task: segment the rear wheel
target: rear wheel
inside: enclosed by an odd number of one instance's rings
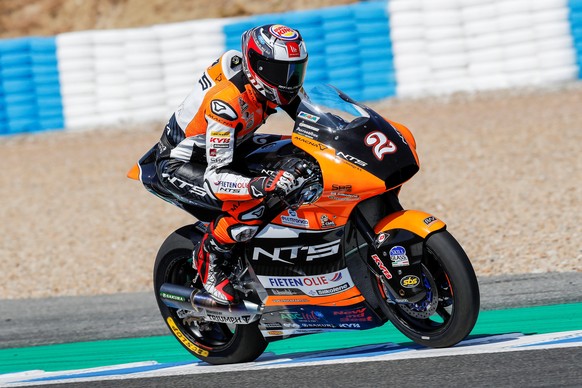
[[[195,235],[192,227],[184,227],[168,237],[160,249],[157,256],[154,271],[154,286],[155,296],[162,316],[173,334],[186,349],[196,357],[211,364],[224,364],[246,362],[252,361],[262,354],[267,344],[258,327],[258,321],[245,325],[236,325],[212,322],[206,322],[188,315],[188,310],[172,308],[165,305],[159,296],[160,287],[164,283],[168,283],[202,289],[202,285],[192,264],[192,252],[194,248],[193,240],[198,240],[202,237]]]
[[[426,247],[422,263],[422,278],[427,293],[425,298],[417,303],[403,304],[392,303],[382,282],[378,278],[378,286],[385,302],[381,307],[395,327],[412,340],[420,344],[431,347],[447,347],[452,346],[464,339],[472,331],[477,319],[480,302],[478,284],[473,268],[467,256],[459,244],[445,229],[430,236],[426,242]]]

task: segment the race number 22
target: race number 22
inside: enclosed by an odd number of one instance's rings
[[[382,161],[385,154],[389,154],[394,153],[397,149],[396,145],[391,141],[387,138],[385,134],[379,131],[375,131],[370,133],[366,136],[364,140],[366,145],[373,148],[373,152],[375,157],[380,161]]]

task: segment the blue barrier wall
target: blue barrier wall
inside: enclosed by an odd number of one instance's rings
[[[64,124],[59,82],[59,76],[56,53],[55,37],[47,38],[28,38],[4,40],[0,41],[0,134],[10,134],[63,128]]]
[[[569,17],[571,25],[572,33],[573,40],[576,53],[576,59],[580,70],[579,74],[579,78],[582,79],[582,0],[569,0],[569,4],[570,12]]]
[[[298,30],[306,42],[309,58],[305,84],[305,88],[308,92],[315,85],[321,83],[331,83],[355,99],[367,101],[376,100],[394,95],[396,85],[388,16],[385,1],[373,1],[351,5],[314,10],[255,16],[224,27],[227,49],[240,50],[240,34],[248,29],[261,24],[284,24]]]

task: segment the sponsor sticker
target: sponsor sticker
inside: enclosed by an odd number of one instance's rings
[[[309,311],[311,312],[303,311],[299,312],[293,311],[288,312],[284,312],[280,313],[281,319],[285,319],[295,321],[298,323],[311,323],[320,322],[321,320],[325,320],[325,316],[322,312],[318,311]]]
[[[300,57],[300,50],[299,46],[297,42],[286,42],[286,44],[287,52],[290,58],[295,58]]]
[[[340,192],[351,192],[352,190],[352,185],[334,184],[332,184],[332,190]]]
[[[272,25],[269,29],[270,33],[275,37],[279,39],[286,40],[294,40],[298,39],[299,35],[298,32],[289,27],[279,24],[274,24],[276,25]]]
[[[387,237],[385,233],[380,233],[378,236],[377,241],[378,245],[379,245],[385,241]]]
[[[321,223],[321,227],[324,228],[335,227],[336,225],[334,221],[330,220],[328,216],[327,215],[323,215],[320,217]]]
[[[231,132],[227,131],[211,131],[210,134],[212,137],[229,138],[230,138],[231,134]]]
[[[317,132],[321,129],[319,128],[309,124],[302,122],[300,122],[298,126],[299,127],[300,127],[312,130]]]
[[[389,271],[385,266],[379,257],[375,254],[374,254],[371,256],[374,261],[385,277],[386,279],[390,279],[392,278],[392,274]]]
[[[336,294],[344,291],[350,288],[350,286],[348,283],[344,283],[344,284],[330,288],[320,290],[316,290],[317,295],[322,296],[324,296]]]
[[[310,301],[307,299],[295,299],[289,298],[287,299],[274,299],[273,302],[276,303],[289,303],[287,304],[296,303],[306,303]]]
[[[420,280],[417,276],[413,275],[406,275],[401,279],[400,283],[402,287],[409,288],[413,288],[420,284]]]
[[[252,260],[267,259],[273,261],[280,261],[287,264],[292,264],[303,261],[312,261],[336,255],[339,252],[341,239],[338,239],[331,242],[316,245],[308,246],[303,245],[299,246],[295,245],[293,246],[275,247],[272,249],[267,250],[261,247],[256,247],[254,248]]]
[[[341,192],[331,192],[328,198],[333,200],[342,201],[356,201],[360,199],[360,195],[349,194]]]
[[[437,218],[433,216],[430,216],[428,217],[423,220],[424,222],[427,226],[431,224],[436,221],[437,221]]]
[[[268,289],[267,291],[269,295],[279,296],[280,295],[284,296],[299,295],[303,295],[303,294],[300,290],[291,288],[279,289],[271,288],[273,289]]]
[[[167,299],[183,302],[187,301],[185,300],[187,299],[181,296],[171,294],[164,292],[160,292],[160,297],[165,298],[163,299]]]
[[[306,219],[300,218],[298,217],[296,212],[292,210],[288,210],[288,216],[281,216],[281,220],[283,224],[292,225],[292,226],[309,227],[309,221]]]
[[[337,326],[340,328],[351,329],[356,329],[361,327],[359,323],[341,323]]]
[[[308,276],[287,277],[267,276],[258,275],[258,279],[270,295],[293,295],[302,294],[317,296],[325,296],[340,293],[353,287],[354,284],[346,268],[340,271],[327,274]]]
[[[327,328],[331,329],[335,327],[333,324],[329,323],[307,323],[305,324],[301,324],[300,327],[303,328]]]
[[[366,311],[366,306],[358,309],[351,310],[333,311],[334,316],[339,316],[339,320],[341,323],[352,322],[369,322],[373,320],[372,316],[368,315]]]
[[[318,116],[316,116],[312,114],[301,111],[300,111],[298,115],[298,117],[314,122],[316,122],[321,118]]]
[[[389,254],[392,264],[393,267],[396,267],[409,266],[409,259],[407,256],[405,248],[401,246],[394,246],[394,247],[390,249]]]
[[[215,144],[226,144],[230,143],[230,137],[226,138],[222,137],[210,137],[209,142]]]
[[[206,320],[216,322],[226,323],[239,324],[247,324],[250,320],[250,316],[224,316],[211,314],[207,314],[206,319]]]
[[[353,156],[340,151],[336,153],[336,156],[345,160],[349,162],[357,165],[363,167],[365,167],[369,164]]]

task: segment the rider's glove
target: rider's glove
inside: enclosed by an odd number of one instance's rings
[[[273,176],[264,176],[253,178],[250,183],[250,193],[253,198],[262,198],[270,194],[274,194],[280,197],[284,197],[295,189],[303,182],[303,178],[298,176],[293,172],[284,170],[280,170]]]

